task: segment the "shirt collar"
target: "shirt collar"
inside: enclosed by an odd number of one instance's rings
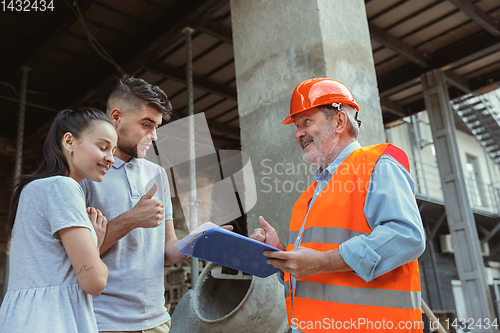
[[[122,165],[127,164],[129,164],[133,166],[139,166],[139,162],[138,159],[132,157],[130,161],[126,163],[119,158],[115,156],[114,157],[115,162],[114,162],[113,166],[115,169],[119,169]]]
[[[338,167],[354,150],[361,148],[361,146],[358,141],[354,141],[342,150],[341,152],[329,166],[322,171],[319,168],[314,175],[314,178],[318,181],[324,177],[331,177],[335,172]]]

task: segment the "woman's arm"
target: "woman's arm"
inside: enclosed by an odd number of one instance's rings
[[[107,266],[103,262],[100,257],[99,251],[94,242],[90,230],[84,227],[70,227],[59,231],[60,238],[67,253],[77,276],[78,282],[84,291],[94,296],[98,296],[106,286],[108,274]]]

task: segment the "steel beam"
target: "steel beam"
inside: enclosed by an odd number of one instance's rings
[[[500,23],[490,16],[469,0],[447,0],[450,2],[472,19],[475,22],[495,36],[500,37]]]
[[[209,19],[208,21],[198,27],[197,29],[209,35],[227,43],[233,45],[232,36],[232,31],[231,27],[214,21]]]
[[[54,112],[58,112],[59,110],[46,106],[39,104],[29,102],[25,102],[25,105],[33,107],[40,109],[49,111]],[[2,95],[0,95],[0,99],[1,99],[17,103],[20,103],[21,101],[17,99]]]
[[[458,89],[465,93],[469,93],[472,91],[468,81],[462,78],[458,75],[453,72],[448,70],[449,71],[444,71],[444,76],[445,74],[446,81]]]
[[[380,28],[372,23],[369,23],[370,36],[376,41],[395,52],[421,67],[424,68],[428,67],[428,65],[425,56],[419,51],[415,48],[398,38]]]
[[[489,241],[492,238],[500,231],[500,222],[497,222],[497,224],[491,231],[490,230],[482,240],[481,238],[481,244],[482,244]]]
[[[470,36],[469,36],[430,55],[429,67],[426,69],[412,63],[403,66],[381,77],[378,77],[379,89],[381,95],[386,96],[386,91],[396,92],[403,89],[397,87],[405,87],[408,82],[418,82],[420,76],[424,74],[429,70],[442,68],[451,69],[464,64],[462,59],[466,57],[469,62],[496,51],[500,50],[500,38],[492,35],[484,31]],[[479,88],[473,85],[471,80],[472,91]]]
[[[214,121],[215,121],[220,118],[223,118],[221,117],[225,116],[238,108],[238,106],[236,105],[225,111],[220,114],[219,114],[213,118],[211,119]]]
[[[475,322],[482,322],[488,317],[491,321],[495,318],[493,307],[486,279],[478,235],[471,206],[467,195],[467,191],[456,139],[453,111],[449,102],[449,98],[445,76],[441,70],[433,70],[421,76],[423,88],[425,104],[428,111],[441,181],[445,205],[446,214],[453,245],[458,274],[461,281],[465,299],[465,304],[468,317],[473,318]],[[474,332],[495,332],[494,328],[487,329],[483,327]]]
[[[193,76],[193,83],[195,87],[212,93],[235,101],[237,100],[236,90],[218,83],[216,83],[205,78],[200,76]],[[144,65],[143,68],[149,71],[154,73],[171,79],[178,82],[182,83],[186,83],[185,71],[181,69],[168,65],[159,61],[153,61]]]
[[[407,116],[408,116],[408,114],[403,105],[397,103],[392,101],[387,98],[383,97],[380,97],[380,101],[382,109],[382,110],[403,118]]]
[[[208,120],[207,122],[210,129],[214,131],[235,139],[240,139],[240,128],[238,127],[226,125],[223,124],[218,122]]]
[[[399,83],[398,85],[394,85],[387,89],[383,91],[379,88],[380,89],[379,94],[380,97],[385,97],[390,96],[399,92],[410,88],[418,84],[420,84],[420,79],[421,78],[417,77],[416,78],[410,79],[404,82]]]
[[[214,132],[223,135],[232,139],[240,140],[240,131],[239,127],[232,126],[223,124],[219,122],[215,121],[219,115],[211,119],[207,119],[207,123],[209,128],[211,132]],[[179,119],[188,115],[184,112],[187,107],[176,111],[175,119]],[[226,111],[231,111],[238,107],[237,106]],[[196,100],[193,102],[196,103]]]

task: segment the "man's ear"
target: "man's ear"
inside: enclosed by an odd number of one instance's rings
[[[69,132],[68,132],[64,134],[62,142],[63,147],[67,152],[72,151],[74,147],[75,139],[73,135]]]
[[[348,122],[347,115],[344,111],[339,111],[336,116],[332,120],[336,121],[336,124],[334,124],[334,127],[337,132],[342,132],[343,130],[347,125],[347,120]]]
[[[114,108],[109,114],[110,117],[114,123],[115,127],[119,124],[123,117],[123,112],[118,108]]]

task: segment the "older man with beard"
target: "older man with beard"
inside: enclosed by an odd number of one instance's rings
[[[295,137],[302,150],[304,161],[318,166],[314,181],[294,204],[289,230],[287,247],[281,245],[276,230],[262,217],[258,218],[262,227],[255,230],[250,237],[283,250],[265,253],[269,258],[268,263],[284,272],[285,296],[289,323],[294,332],[318,332],[336,329],[343,331],[370,332],[379,331],[421,332],[420,281],[417,259],[425,249],[424,233],[421,219],[414,195],[414,184],[410,176],[408,159],[403,151],[389,143],[363,147],[356,141],[361,122],[358,118],[359,107],[348,88],[340,82],[330,79],[319,78],[304,81],[297,86],[292,96],[289,116],[284,119],[283,124],[295,124],[297,128]]]

